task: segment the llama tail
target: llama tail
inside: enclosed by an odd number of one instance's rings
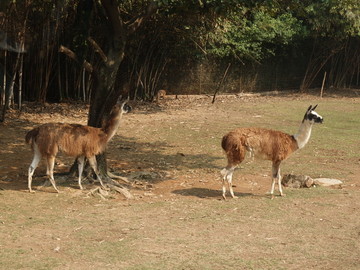
[[[220,172],[222,176],[225,176],[226,175],[228,170],[226,169],[228,168],[223,168]]]
[[[25,142],[28,144],[33,144],[33,141],[34,143],[36,137],[37,137],[39,132],[39,128],[35,128],[31,130],[26,134],[25,138]]]
[[[222,138],[222,140],[221,145],[223,149],[224,150],[228,160],[228,164],[227,168],[234,166],[240,163],[244,160],[246,151],[246,145],[245,138],[242,136],[237,136],[236,134],[230,133],[226,135]],[[226,171],[222,171],[223,174]]]

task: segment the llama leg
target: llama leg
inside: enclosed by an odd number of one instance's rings
[[[28,186],[29,192],[33,193],[34,192],[31,187],[32,183],[32,177],[41,159],[41,155],[39,150],[35,143],[34,145],[34,156],[31,165],[29,166],[28,173]]]
[[[227,178],[228,171],[225,167],[221,172],[222,176],[223,174],[222,185],[222,196],[225,201],[226,199],[226,187],[225,182]]]
[[[59,191],[56,185],[53,174],[54,167],[55,161],[55,156],[51,156],[47,157],[47,173],[50,181],[55,190],[59,193]]]
[[[272,185],[270,195],[271,193],[272,199],[274,198],[274,194],[275,184],[276,180],[277,180],[279,187],[280,195],[283,196],[284,196],[283,192],[282,191],[281,181],[280,170],[280,163],[282,162],[273,162],[272,171]]]
[[[275,183],[275,178],[272,177],[272,182],[270,194],[271,194],[271,198],[273,199],[274,197],[273,193],[274,195]]]
[[[77,158],[78,166],[78,175],[79,173],[78,180],[78,184],[80,189],[83,190],[83,188],[81,182],[83,170],[85,157],[83,156],[81,156]]]
[[[222,182],[222,196],[225,201],[226,199],[226,187],[225,183],[226,179],[226,176],[224,176]]]
[[[236,195],[235,197],[234,192],[232,186],[232,178],[234,170],[234,168],[232,168],[229,171],[228,175],[227,173],[227,180],[231,196],[233,197],[231,198],[236,198]]]
[[[230,167],[232,168],[224,168],[221,172],[223,176],[222,187],[222,192],[223,190],[222,196],[225,200],[226,198],[226,186],[225,181],[227,181],[232,198],[236,198],[236,196],[234,194],[232,186],[232,179],[233,173],[235,169],[235,167]]]
[[[94,156],[92,157],[88,157],[89,164],[90,164],[96,175],[98,179],[99,180],[102,187],[106,188],[102,181],[101,176],[100,178],[99,171],[97,166],[96,157]]]
[[[285,196],[284,192],[283,194],[282,184],[281,182],[282,178],[280,172],[280,168],[279,168],[277,176],[278,181],[278,185],[279,191],[281,196]]]

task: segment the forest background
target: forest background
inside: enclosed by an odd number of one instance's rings
[[[236,0],[160,0],[156,1],[138,0],[117,1],[111,0],[2,0],[0,4],[0,79],[2,122],[5,118],[6,109],[12,106],[21,108],[22,100],[44,103],[79,100],[90,103],[89,125],[99,126],[116,98],[121,95],[130,95],[130,99],[153,100],[158,90],[165,89],[168,94],[211,94],[218,90],[229,93],[237,93],[253,91],[296,90],[304,92],[322,86],[340,91],[345,88],[358,88],[360,84],[360,6],[359,0],[325,0],[317,1],[303,0],[254,1]]]

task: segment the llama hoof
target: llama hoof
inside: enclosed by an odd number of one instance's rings
[[[30,193],[34,194],[36,192],[33,190],[29,190],[29,194]]]
[[[226,196],[224,195],[222,195],[223,200],[226,200]]]
[[[271,195],[271,199],[272,201],[275,197],[272,193]]]
[[[279,195],[282,197],[286,197],[286,194],[283,193]]]
[[[234,199],[238,199],[240,197],[233,195],[232,198]]]

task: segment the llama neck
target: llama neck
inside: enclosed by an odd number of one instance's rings
[[[313,124],[308,121],[304,121],[300,126],[298,131],[294,136],[294,137],[297,142],[298,148],[300,149],[304,147],[307,143],[309,140],[311,135],[312,125]]]
[[[107,141],[109,141],[113,138],[119,127],[121,122],[121,120],[123,113],[121,112],[114,115],[111,115],[106,124],[104,128],[104,131],[107,135]]]

